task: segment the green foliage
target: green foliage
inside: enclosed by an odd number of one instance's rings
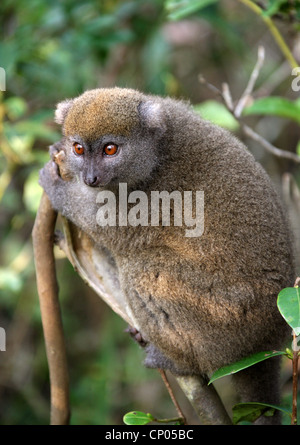
[[[152,2],[148,0],[141,2],[137,0],[130,2],[117,2],[89,0],[85,2],[68,1],[70,2],[34,0],[29,3],[24,0],[17,0],[12,6],[7,3],[3,19],[7,21],[2,28],[0,55],[1,65],[5,67],[8,82],[16,76],[17,82],[10,83],[10,87],[15,95],[21,94],[27,98],[33,97],[43,103],[50,103],[52,108],[56,101],[62,99],[62,92],[67,97],[72,96],[85,89],[94,87],[99,82],[99,66],[104,65],[117,45],[129,45],[138,47],[142,41],[146,41],[157,27],[156,20],[163,6],[161,1]],[[11,29],[7,30],[9,24]]]
[[[232,364],[225,366],[214,372],[210,379],[209,384],[218,379],[225,376],[233,374],[251,366],[255,364],[270,358],[281,355],[286,355],[286,352],[280,351],[264,351],[252,355]]]
[[[267,7],[263,14],[266,16],[273,16],[273,15],[278,13],[283,8],[284,10],[284,7],[289,3],[285,0],[273,0],[267,2]]]
[[[299,287],[295,287],[291,288],[286,288],[281,291],[278,296],[277,304],[280,312],[283,317],[295,332],[296,336],[300,335],[300,292]]]
[[[126,425],[145,425],[155,420],[153,416],[151,414],[142,412],[140,411],[133,411],[124,415],[123,420]]]
[[[252,104],[244,109],[243,113],[246,117],[246,115],[270,115],[277,116],[289,119],[294,121],[300,125],[300,99],[293,101],[287,99],[282,97],[277,97],[273,96],[271,97],[266,97],[255,100]]]
[[[126,413],[123,417],[123,422],[127,425],[145,425],[149,423],[154,422],[164,424],[172,424],[179,425],[183,423],[183,419],[178,417],[174,418],[164,419],[159,419],[152,416],[152,414],[139,411],[133,411]]]
[[[299,1],[291,2],[287,0],[268,0],[267,3],[266,8],[263,14],[270,17],[276,15],[280,17],[281,16],[287,19],[291,19],[293,16],[295,19],[300,17],[300,5]]]
[[[239,127],[239,123],[236,120],[228,110],[223,104],[214,100],[208,100],[194,106],[194,110],[198,113],[204,118],[224,128],[226,128],[232,131],[236,131]]]
[[[199,11],[204,8],[219,1],[220,0],[167,0],[165,3],[166,11],[168,12],[168,16],[170,20],[179,20],[184,18],[194,13]]]
[[[165,0],[165,6],[171,20],[179,20],[197,12],[210,5],[219,1],[220,0]],[[281,17],[287,20],[292,20],[290,18],[299,19],[300,15],[300,4],[298,1],[294,2],[290,2],[289,0],[268,0],[262,11],[262,15],[266,17],[270,17],[277,16]],[[255,5],[256,3],[254,0],[253,2]]]
[[[253,422],[258,419],[261,415],[268,417],[274,415],[275,410],[278,410],[291,417],[291,413],[287,410],[279,406],[275,405],[253,402],[249,402],[247,403],[242,403],[234,405],[232,409],[233,415],[233,424],[237,424],[241,422]]]

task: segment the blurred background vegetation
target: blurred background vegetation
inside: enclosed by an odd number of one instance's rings
[[[283,175],[291,174],[299,185],[300,179],[299,164],[269,154],[258,144],[244,137],[237,122],[217,104],[212,92],[199,83],[198,77],[200,73],[211,83],[219,87],[227,81],[235,100],[242,94],[257,58],[258,45],[263,45],[266,52],[265,62],[257,82],[255,98],[274,96],[286,99],[285,106],[271,107],[245,117],[245,121],[270,142],[285,150],[300,154],[299,145],[300,106],[299,92],[292,90],[292,64],[282,52],[269,29],[269,18],[280,32],[296,62],[300,66],[300,1],[269,0],[260,2],[225,0],[146,1],[94,0],[81,1],[71,0],[2,0],[0,6],[0,65],[6,72],[6,89],[0,95],[0,227],[1,239],[0,262],[0,326],[6,330],[6,352],[0,352],[0,424],[47,424],[49,420],[49,379],[35,278],[31,233],[42,190],[38,184],[38,171],[48,159],[48,146],[60,138],[59,128],[53,123],[53,111],[57,102],[96,87],[121,86],[137,88],[146,92],[188,99],[207,117],[227,127],[244,140],[258,161],[262,163],[280,190]],[[61,252],[56,250],[58,280],[70,369],[72,424],[121,424],[123,415],[136,408],[163,417],[174,416],[174,409],[156,370],[146,370],[142,365],[143,353],[124,331],[125,325],[79,278]],[[284,397],[290,397],[290,364],[283,367]],[[229,408],[233,399],[227,379],[218,384]],[[263,12],[261,16],[248,6],[258,4]],[[295,218],[294,226],[299,233],[299,219]],[[293,211],[300,207],[299,200],[293,206]],[[178,398],[186,406],[180,392]]]

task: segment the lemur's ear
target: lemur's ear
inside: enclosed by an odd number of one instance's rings
[[[57,107],[55,112],[55,116],[54,118],[55,122],[62,125],[68,113],[68,112],[72,105],[74,100],[72,99],[68,99],[66,100],[61,102],[57,104]]]
[[[146,101],[139,104],[138,109],[142,123],[148,128],[154,130],[158,130],[161,134],[166,131],[165,116],[164,110],[162,104],[151,100]]]

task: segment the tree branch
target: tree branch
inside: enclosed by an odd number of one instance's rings
[[[50,421],[52,425],[65,425],[69,423],[70,412],[69,403],[69,382],[67,361],[58,295],[58,288],[55,271],[55,263],[53,251],[54,230],[57,216],[57,214],[53,209],[45,192],[42,197],[32,233],[37,284],[46,349],[49,368],[51,392],[51,408]]]
[[[166,373],[163,369],[158,369],[158,370],[165,385],[171,399],[176,409],[178,415],[182,420],[183,424],[186,424],[186,419],[184,414],[181,409],[180,405],[178,403],[174,394],[171,386],[167,378]]]
[[[247,125],[243,123],[241,123],[241,128],[245,135],[249,137],[253,140],[257,142],[264,148],[269,152],[275,156],[286,159],[292,160],[293,162],[300,163],[300,157],[296,154],[292,152],[287,151],[280,149],[272,144],[264,138],[257,133]]]
[[[246,104],[252,93],[258,76],[264,60],[264,49],[259,46],[258,53],[258,59],[250,77],[249,81],[245,90],[235,107],[234,106],[229,86],[225,82],[222,86],[222,92],[216,87],[208,82],[202,75],[199,75],[199,82],[204,85],[217,96],[219,96],[228,110],[239,123],[241,129],[246,136],[259,143],[262,147],[275,156],[286,159],[292,160],[293,162],[300,163],[300,156],[292,152],[283,150],[273,145],[242,121],[241,115]]]
[[[252,94],[255,84],[260,72],[261,68],[262,68],[265,56],[265,52],[264,47],[260,46],[258,49],[258,58],[247,85],[245,90],[238,102],[235,108],[234,113],[234,114],[236,118],[240,118],[241,115],[243,110]]]
[[[194,407],[195,411],[201,420],[205,425],[231,425],[232,423],[218,394],[212,385],[208,385],[208,381],[204,378],[200,376],[186,376],[184,377],[177,377],[177,380],[181,388],[192,405]]]
[[[298,352],[297,337],[294,331],[293,332],[293,350],[292,371],[293,380],[292,403],[292,414],[291,425],[296,425],[297,423],[297,407],[298,385],[298,365],[299,357]]]

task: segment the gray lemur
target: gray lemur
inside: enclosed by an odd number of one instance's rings
[[[278,198],[266,173],[241,142],[228,132],[200,118],[187,103],[171,99],[145,95],[132,89],[113,88],[91,90],[74,99],[57,104],[56,122],[62,124],[63,138],[49,150],[52,158],[62,149],[65,179],[60,176],[57,166],[52,160],[41,170],[40,183],[48,195],[54,208],[89,235],[94,242],[106,251],[134,323],[146,343],[146,366],[170,369],[176,375],[208,375],[217,369],[259,351],[278,349],[286,337],[286,324],[279,313],[276,304],[277,295],[282,288],[293,285],[295,276],[288,225]],[[99,191],[108,190],[117,194],[119,183],[127,183],[128,191],[141,190],[150,198],[151,191],[204,191],[204,230],[201,236],[185,236],[184,226],[169,225],[99,226],[96,217],[100,204],[96,201]],[[232,376],[243,400],[278,404],[278,384],[279,362],[272,358]]]

